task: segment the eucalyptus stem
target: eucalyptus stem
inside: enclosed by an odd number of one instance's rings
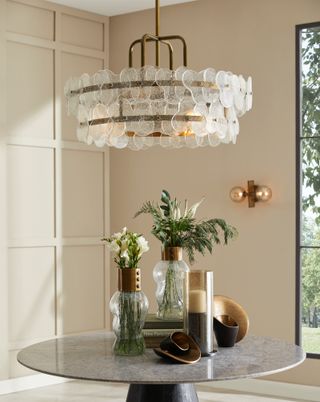
[[[141,331],[142,313],[140,304],[138,300],[135,300],[135,292],[120,292],[119,297],[119,334],[117,335],[117,339],[114,346],[115,353],[119,355],[137,355],[143,353],[145,346],[144,340]]]
[[[176,273],[175,261],[168,261],[168,268],[166,274],[165,283],[165,287],[163,296],[161,304],[159,307],[159,317],[163,319],[177,318],[182,318],[183,314],[183,301],[181,296],[178,291]]]

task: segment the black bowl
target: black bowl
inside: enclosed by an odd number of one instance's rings
[[[221,347],[233,347],[236,341],[239,329],[239,325],[229,316],[225,315],[214,317],[214,330],[218,346]]]

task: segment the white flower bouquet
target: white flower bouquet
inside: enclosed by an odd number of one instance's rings
[[[148,241],[140,234],[128,231],[126,227],[124,227],[121,232],[115,233],[109,238],[103,238],[102,240],[106,242],[110,249],[115,255],[114,261],[118,266],[120,268],[137,268],[140,260],[143,254],[149,250]]]
[[[119,283],[118,291],[114,293],[109,304],[111,313],[113,314],[113,327],[116,337],[113,350],[116,355],[138,355],[143,353],[145,349],[145,345],[142,330],[147,312],[148,308],[148,300],[141,290],[140,271],[138,267],[139,262],[143,254],[149,250],[148,241],[140,234],[128,231],[125,226],[120,233],[115,233],[109,238],[102,239],[115,255],[114,260],[118,267]],[[130,280],[123,280],[125,278]]]

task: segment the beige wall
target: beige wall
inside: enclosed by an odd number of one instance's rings
[[[16,377],[33,373],[16,362],[16,355],[20,349],[35,342],[66,334],[109,328],[109,313],[105,301],[109,296],[109,258],[100,240],[104,233],[109,231],[109,150],[79,144],[76,138],[76,120],[67,116],[63,90],[66,80],[71,76],[80,76],[84,71],[91,73],[108,66],[109,18],[58,6],[41,0],[0,1],[0,30],[5,26],[2,20],[6,21],[6,33],[1,35],[0,52],[7,71],[0,73],[0,85],[7,83],[0,100],[5,100],[7,109],[1,107],[1,124],[4,119],[6,126],[0,138],[6,137],[6,153],[1,142],[1,193],[7,195],[7,211],[1,203],[0,210],[8,220],[8,231],[2,219],[0,236],[1,254],[0,276],[1,282],[1,315],[0,378]],[[7,175],[3,177],[2,163],[7,159]],[[2,254],[2,245],[7,244],[8,252]],[[7,234],[7,239],[2,235],[2,224]]]
[[[161,30],[163,34],[179,33],[188,41],[189,57],[189,67],[198,70],[211,66],[253,76],[254,86],[254,109],[240,120],[241,131],[237,144],[212,148],[189,150],[185,149],[167,151],[159,148],[137,153],[126,150],[111,150],[111,229],[115,231],[124,226],[146,234],[150,241],[152,248],[141,264],[143,271],[143,287],[155,309],[152,269],[159,256],[160,244],[150,236],[151,219],[147,217],[131,218],[144,200],[158,200],[162,188],[167,189],[179,198],[188,198],[192,203],[205,195],[206,201],[199,211],[199,217],[222,217],[237,227],[240,234],[238,240],[228,247],[218,247],[213,256],[199,257],[194,267],[212,268],[215,273],[215,292],[233,297],[245,307],[251,320],[251,333],[274,336],[294,342],[295,316],[295,24],[320,20],[320,2],[316,0],[200,0],[192,3],[162,8]],[[127,50],[130,43],[147,31],[154,32],[152,10],[110,18],[110,68],[116,72],[127,65]],[[271,202],[249,210],[245,204],[238,205],[231,202],[228,196],[230,188],[236,185],[244,185],[247,179],[254,179],[258,183],[271,185],[274,195]],[[285,381],[307,384],[320,385],[319,375],[320,361],[308,360],[302,366],[274,378]],[[111,276],[111,288],[116,285],[114,269]],[[176,66],[182,63],[176,59]]]

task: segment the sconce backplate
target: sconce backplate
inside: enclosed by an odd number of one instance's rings
[[[254,180],[249,180],[248,183],[248,193],[247,191],[248,204],[249,208],[255,207],[256,197],[255,193],[256,189],[257,186],[254,184]]]

